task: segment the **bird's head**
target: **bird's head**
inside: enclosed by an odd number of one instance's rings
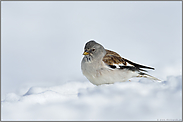
[[[90,41],[85,44],[84,51],[83,55],[92,57],[92,59],[100,59],[104,57],[106,53],[105,48],[103,46],[96,42],[92,40]]]

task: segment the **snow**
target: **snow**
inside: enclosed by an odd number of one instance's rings
[[[145,79],[138,79],[120,83],[119,82],[111,85],[106,85],[96,86],[87,81],[71,81],[59,86],[45,87],[31,87],[24,95],[20,96],[13,93],[7,94],[6,98],[2,102],[2,120],[20,120],[25,120],[23,121],[32,120],[50,120],[54,121],[65,120],[127,120],[155,121],[159,119],[181,120],[182,112],[182,76],[171,77],[167,77],[167,81],[159,82],[148,81]]]
[[[13,121],[17,120],[28,121],[38,120],[42,121],[83,120],[101,120],[138,121],[142,120],[147,121],[167,120],[172,121],[174,120],[181,121],[182,115],[182,1],[139,1],[135,2],[131,1],[98,1],[76,1],[52,1],[31,1],[27,2],[15,1],[2,1],[1,21],[2,26],[1,49],[1,120],[6,121]],[[130,79],[130,81],[106,85],[96,86],[91,83],[82,75],[80,62],[81,63],[84,45],[89,39],[93,39],[108,49],[115,51],[125,58],[143,65],[154,67],[156,71],[150,71],[147,73],[163,81],[157,82],[141,78]]]

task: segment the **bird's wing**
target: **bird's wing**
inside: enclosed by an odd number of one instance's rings
[[[154,71],[154,68],[142,65],[135,63],[124,58],[122,59],[124,60],[130,64],[138,68],[140,68],[153,69]]]
[[[106,54],[103,58],[103,60],[107,65],[120,64],[127,65],[125,60],[118,54],[112,51],[108,50],[106,50]]]
[[[113,51],[107,50],[106,48],[106,54],[103,58],[103,62],[105,63],[110,67],[114,69],[116,68],[125,69],[123,68],[128,69],[134,71],[136,70],[147,71],[140,68],[153,69],[154,71],[154,68],[141,65],[133,62],[121,57],[120,55]]]

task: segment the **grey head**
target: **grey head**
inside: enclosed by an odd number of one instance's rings
[[[89,61],[94,60],[99,60],[103,59],[104,55],[105,57],[106,52],[104,47],[98,43],[93,40],[90,41],[85,44],[83,56],[84,54],[86,59],[87,57],[87,60],[91,60]]]

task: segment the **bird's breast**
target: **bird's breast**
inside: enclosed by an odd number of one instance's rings
[[[102,70],[104,70],[103,64],[101,62],[103,61],[89,61],[91,62],[85,61],[87,60],[83,58],[81,65],[81,68],[83,73],[87,78],[90,77],[95,77],[93,78],[101,76],[102,74]]]

